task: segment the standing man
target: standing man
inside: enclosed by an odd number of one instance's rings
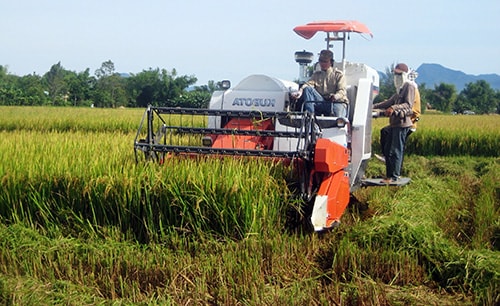
[[[382,182],[388,184],[392,182],[397,182],[401,175],[401,171],[406,141],[412,127],[413,123],[411,118],[413,113],[412,110],[415,99],[417,88],[414,83],[409,80],[408,74],[409,70],[407,65],[403,63],[398,63],[394,69],[394,84],[396,88],[396,94],[384,101],[373,105],[373,109],[382,109],[384,113],[389,119],[389,125],[385,127],[381,130],[381,138],[380,140],[383,154],[385,159],[386,169],[386,177]]]
[[[328,116],[332,114],[338,117],[347,117],[347,109],[348,101],[346,93],[346,81],[343,72],[333,67],[333,52],[329,50],[321,50],[319,57],[319,63],[321,70],[315,71],[309,80],[303,84],[299,91],[294,94],[293,98],[298,99],[302,97],[304,105],[304,110],[312,113],[323,114]]]

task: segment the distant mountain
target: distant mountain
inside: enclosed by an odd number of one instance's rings
[[[418,67],[417,71],[418,73],[417,83],[421,84],[425,83],[427,89],[434,89],[434,85],[438,85],[441,83],[454,84],[459,93],[464,88],[466,84],[480,80],[484,80],[489,83],[492,88],[496,90],[500,90],[500,75],[496,74],[490,74],[472,75],[464,73],[465,72],[450,69],[438,64],[430,64],[424,63]]]

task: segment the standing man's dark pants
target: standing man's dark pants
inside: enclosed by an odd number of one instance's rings
[[[387,178],[393,180],[397,180],[401,175],[401,171],[404,153],[405,144],[410,131],[410,127],[394,127],[386,126],[381,131],[381,144],[383,152],[386,162],[386,174]]]
[[[383,155],[385,151],[384,150],[385,144],[387,140],[387,138],[390,132],[390,126],[385,126],[385,127],[381,129],[380,141],[380,145],[382,150]],[[410,129],[411,130],[408,130],[406,141],[407,140],[409,136],[414,132]]]

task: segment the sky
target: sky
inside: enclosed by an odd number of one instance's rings
[[[81,72],[88,68],[92,75],[105,61],[112,60],[116,72],[136,74],[151,69],[176,70],[178,76],[195,76],[198,80],[197,85],[205,85],[210,80],[219,81],[227,78],[234,84],[251,74],[264,74],[284,80],[297,80],[299,69],[293,58],[296,51],[306,50],[316,54],[327,46],[322,32],[307,40],[293,32],[293,27],[315,21],[342,20],[356,20],[365,24],[373,32],[373,38],[352,33],[346,47],[346,60],[364,63],[382,72],[395,63],[403,62],[415,70],[423,63],[434,63],[473,75],[494,73],[500,75],[500,0],[457,1],[453,0],[420,0],[411,2],[391,0],[320,0],[314,1],[278,0],[117,0],[0,0],[0,65],[7,67],[8,73],[20,76],[31,74],[43,75],[59,62],[66,70]],[[335,45],[335,60],[341,60],[340,49]]]

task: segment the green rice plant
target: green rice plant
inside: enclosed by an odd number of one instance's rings
[[[474,202],[474,212],[475,214],[474,223],[476,230],[474,234],[473,245],[476,248],[490,248],[496,251],[500,251],[500,195],[500,182],[498,179],[498,175],[500,172],[500,160],[497,159],[495,163],[489,163],[482,171],[486,172],[481,177],[481,182],[479,186],[476,200]],[[482,203],[479,205],[476,203]]]
[[[0,131],[20,131],[24,130],[44,132],[52,131],[65,132],[116,132],[127,133],[136,132],[140,124],[142,115],[145,115],[145,110],[136,108],[130,109],[126,108],[110,109],[85,108],[67,107],[54,107],[0,106],[0,110],[3,115],[0,119]],[[164,114],[154,120],[154,131],[158,131],[163,124],[170,126],[181,126],[206,127],[208,118],[200,115]]]
[[[290,169],[282,165],[260,159],[223,158],[166,158],[163,164],[134,162],[133,145],[136,128],[124,133],[121,123],[109,125],[104,118],[88,116],[88,129],[82,128],[83,117],[69,120],[70,129],[56,123],[49,129],[37,129],[40,122],[50,126],[50,121],[17,120],[21,123],[38,122],[31,128],[0,129],[0,301],[13,304],[197,304],[301,305],[358,304],[495,304],[499,302],[500,262],[498,255],[498,158],[465,156],[441,157],[408,154],[403,168],[413,181],[403,188],[389,187],[358,188],[355,195],[360,201],[359,208],[353,202],[341,221],[341,226],[326,234],[310,234],[285,231],[286,211],[293,199],[286,183]],[[38,108],[40,114],[47,110],[54,119],[63,116],[66,108]],[[373,177],[382,170],[384,164],[371,162],[366,173]],[[450,131],[443,129],[441,141],[447,143],[456,131],[449,122]],[[433,131],[424,117],[417,133]],[[468,121],[471,131],[479,131]]]
[[[497,156],[500,149],[500,117],[496,115],[468,116],[459,116],[426,114],[421,117],[416,132],[411,134],[407,142],[405,150],[407,154],[414,154],[428,156],[459,156],[463,155],[474,156]],[[387,119],[381,118],[373,120],[373,150],[380,153],[380,129],[388,123]]]
[[[281,224],[280,217],[286,199],[286,188],[285,184],[274,178],[272,172],[263,171],[266,167],[261,160],[247,160],[228,158],[223,160],[215,159],[207,159],[202,162],[194,160],[167,160],[163,166],[166,174],[159,182],[151,188],[150,206],[153,211],[160,212],[159,218],[168,224],[186,232],[210,232],[236,238],[273,230],[275,226]]]
[[[125,108],[111,109],[86,108],[74,107],[44,107],[12,106],[0,106],[0,111],[3,115],[0,119],[0,131],[20,131],[24,130],[44,132],[53,131],[65,132],[78,131],[82,132],[86,131],[93,132],[118,132],[127,133],[137,130],[138,124],[143,111],[142,109],[129,109]]]
[[[240,238],[250,234],[280,228],[280,217],[287,199],[284,166],[257,159],[249,160],[235,158],[219,159],[167,159],[163,165],[147,164],[138,166],[132,158],[131,135],[101,133],[75,132],[70,134],[22,131],[18,133],[1,132],[5,145],[0,149],[1,171],[4,191],[0,209],[3,217],[11,221],[23,219],[33,226],[47,226],[52,223],[70,225],[66,218],[84,227],[89,223],[102,226],[114,225],[132,233],[141,239],[159,239],[167,228],[199,234],[212,232],[219,235]]]
[[[436,158],[428,164],[430,175],[437,175],[446,177],[441,184],[446,184],[441,193],[435,193],[436,201],[440,206],[438,213],[440,217],[439,225],[450,238],[471,248],[485,248],[498,251],[499,239],[495,235],[498,229],[498,223],[500,211],[498,207],[498,192],[499,188],[497,179],[499,162],[498,158],[492,159],[461,157],[452,159]]]
[[[92,295],[95,300],[122,300],[153,303],[169,301],[193,301],[219,303],[237,303],[241,301],[286,304],[314,302],[351,301],[384,300],[384,284],[391,285],[393,295],[396,285],[409,286],[434,280],[449,284],[449,288],[459,288],[465,279],[467,288],[474,288],[482,300],[494,299],[498,277],[493,273],[498,265],[492,255],[484,252],[464,258],[458,249],[444,239],[435,223],[440,199],[434,198],[430,188],[446,188],[445,182],[439,183],[434,179],[414,184],[405,189],[372,188],[373,194],[368,197],[370,206],[378,211],[375,218],[346,227],[323,238],[318,236],[302,237],[283,235],[249,235],[243,240],[221,242],[206,238],[188,239],[185,231],[168,232],[161,240],[161,244],[150,243],[142,246],[127,243],[126,233],[120,228],[113,234],[115,226],[102,226],[103,240],[95,240],[96,236],[87,237],[85,242],[71,238],[59,238],[66,236],[62,227],[52,228],[49,235],[41,235],[36,231],[15,225],[3,229],[0,241],[3,245],[0,260],[5,263],[5,274],[11,275],[15,271],[21,276],[43,281],[53,288],[81,291],[87,301]],[[163,167],[155,164],[141,168],[141,172]],[[46,294],[44,300],[54,299],[57,293]],[[71,283],[65,284],[59,279],[71,279]],[[102,187],[110,183],[107,177]],[[11,292],[11,285],[7,284],[7,292]],[[73,284],[82,284],[76,289]],[[109,187],[108,194],[115,187]],[[153,170],[150,175],[158,174]],[[190,172],[185,170],[187,178]],[[44,296],[40,289],[39,296]]]
[[[365,272],[369,270],[372,277],[383,277],[378,270],[389,272],[383,265],[385,254],[376,255],[380,260],[371,261],[362,255],[373,256],[373,253],[394,253],[396,260],[389,266],[397,268],[398,263],[406,263],[401,271],[407,272],[414,271],[413,280],[409,279],[410,283],[422,281],[429,277],[444,287],[467,291],[474,290],[477,299],[488,304],[498,300],[498,290],[494,289],[500,281],[500,274],[496,272],[500,267],[500,258],[495,250],[494,237],[495,224],[499,217],[500,211],[494,209],[490,197],[495,194],[497,187],[488,182],[484,190],[481,181],[489,182],[491,173],[496,173],[498,161],[494,160],[489,162],[484,159],[458,158],[452,160],[442,158],[428,162],[427,171],[412,181],[411,187],[401,189],[391,188],[373,190],[366,199],[371,207],[384,216],[355,226],[344,238],[347,244],[355,243],[355,246],[339,248],[346,251],[336,255],[341,264],[354,261],[351,265]],[[394,271],[388,274],[404,278],[405,274]],[[487,190],[487,199],[484,203],[480,197]],[[398,256],[408,253],[410,260]],[[456,170],[448,165],[451,163],[456,164]],[[411,163],[414,157],[409,157],[407,163]],[[442,171],[451,168],[451,172]],[[383,211],[391,213],[386,215]]]

